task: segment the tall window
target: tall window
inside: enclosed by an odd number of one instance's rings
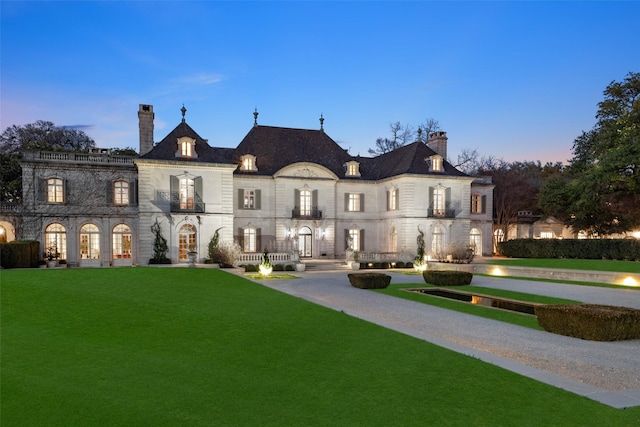
[[[179,188],[180,202],[180,209],[194,209],[194,197],[195,191],[194,180],[190,178],[180,178]]]
[[[361,202],[360,197],[361,195],[357,193],[349,193],[348,196],[348,201],[347,210],[351,212],[361,211]]]
[[[388,210],[397,210],[398,208],[398,190],[394,188],[392,188],[389,192],[388,206]]]
[[[180,228],[178,236],[179,244],[179,260],[184,261],[188,260],[188,252],[197,250],[196,246],[197,242],[196,239],[197,235],[195,226],[191,224],[185,224]]]
[[[439,172],[442,171],[442,157],[438,155],[435,155],[431,157],[431,171]]]
[[[240,169],[244,171],[257,171],[256,162],[256,158],[254,155],[248,154],[244,154],[246,155],[241,156],[241,165]]]
[[[192,155],[192,145],[190,142],[186,141],[182,141],[181,144],[181,155],[185,157],[191,157]]]
[[[67,259],[66,246],[66,231],[65,227],[58,223],[54,223],[47,226],[45,230],[45,252],[51,248],[51,250],[58,253],[60,259]]]
[[[244,209],[255,209],[255,191],[253,190],[244,190]]]
[[[129,205],[129,184],[127,181],[119,180],[114,182],[114,204],[121,205]]]
[[[360,234],[360,230],[356,229],[350,229],[349,232],[349,238],[351,241],[351,248],[355,251],[360,251],[361,249]]]
[[[131,258],[132,237],[131,230],[127,225],[123,224],[117,224],[113,229],[112,242],[113,240],[113,259],[127,259]]]
[[[100,236],[98,227],[93,224],[86,224],[80,228],[80,249],[81,259],[100,259]]]
[[[473,194],[471,200],[471,212],[474,213],[483,213],[482,198],[483,197],[479,194]]]
[[[470,231],[470,243],[471,247],[476,255],[482,255],[482,235],[480,230],[476,228],[472,228]]]
[[[445,189],[437,187],[433,191],[433,209],[434,215],[445,215]]]
[[[310,190],[300,190],[300,216],[310,216],[312,209],[312,194]]]
[[[256,252],[256,229],[251,227],[244,228],[244,252]]]
[[[432,237],[431,253],[436,256],[440,255],[444,249],[444,233],[440,227],[434,227]]]
[[[47,181],[47,202],[52,203],[64,203],[64,189],[63,180],[59,178],[48,178]]]

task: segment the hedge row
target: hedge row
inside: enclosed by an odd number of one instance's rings
[[[360,269],[381,269],[402,268],[413,268],[413,262],[407,262],[397,261],[394,266],[391,262],[360,262]]]
[[[0,243],[0,267],[8,269],[13,268],[38,268],[38,262],[43,258],[40,254],[39,243],[38,241],[11,241],[13,242]]]
[[[559,334],[588,340],[603,341],[613,341],[635,339],[640,338],[640,310],[632,308],[589,304],[579,304],[577,305],[541,305],[536,307],[535,312],[538,322],[546,331]]]
[[[636,239],[515,239],[498,243],[498,250],[500,254],[507,257],[522,258],[563,258],[629,260],[635,261],[640,260],[640,240]]]
[[[273,264],[273,272],[291,271],[295,271],[295,268],[293,264]],[[239,267],[245,268],[245,272],[258,272],[259,270],[259,265],[249,264],[247,265],[239,265]]]

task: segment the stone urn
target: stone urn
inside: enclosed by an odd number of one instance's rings
[[[306,267],[304,263],[296,263],[295,266],[296,271],[299,272],[304,272]]]

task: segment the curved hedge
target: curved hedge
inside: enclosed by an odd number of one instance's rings
[[[426,283],[438,286],[465,286],[470,284],[474,275],[468,272],[460,271],[436,270],[425,270],[423,273],[423,277]]]
[[[636,239],[514,239],[498,243],[498,251],[502,256],[517,258],[561,258],[594,259],[629,260],[635,261],[640,260],[640,240]]]

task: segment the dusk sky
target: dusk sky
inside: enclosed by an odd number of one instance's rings
[[[449,138],[449,157],[454,159],[462,149],[476,149],[482,155],[514,160],[567,161],[575,138],[595,124],[597,107],[609,82],[622,80],[630,71],[640,72],[640,2],[433,2],[423,1],[401,2],[252,2],[158,1],[117,2],[1,1],[0,128],[48,120],[60,126],[77,126],[91,136],[99,147],[138,147],[138,104],[154,105],[156,142],[180,123],[182,104],[187,108],[186,121],[213,146],[235,147],[253,126],[253,110],[259,109],[259,124],[317,130],[323,113],[325,132],[353,155],[366,155],[378,137],[389,137],[389,123],[397,121],[417,126],[429,118],[437,119]]]

